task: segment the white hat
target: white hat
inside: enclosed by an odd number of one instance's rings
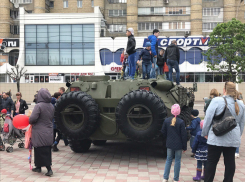
[[[127,31],[131,32],[132,35],[134,35],[134,29],[132,28],[128,28]]]

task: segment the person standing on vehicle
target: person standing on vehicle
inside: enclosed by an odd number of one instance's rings
[[[22,94],[19,92],[17,92],[16,95],[17,99],[14,104],[14,115],[23,114],[25,114],[25,112],[28,108],[28,106],[25,100],[22,99]]]
[[[169,179],[169,175],[173,158],[174,158],[175,155],[174,175],[174,182],[178,182],[179,180],[179,176],[181,165],[182,150],[184,153],[187,149],[187,133],[185,129],[185,122],[181,119],[177,117],[180,114],[181,110],[179,105],[178,104],[174,104],[171,108],[171,112],[173,116],[168,117],[164,122],[161,131],[163,135],[166,139],[167,154],[167,158],[165,166],[164,174],[163,178],[165,179],[162,181],[167,182]]]
[[[152,60],[151,49],[151,43],[149,42],[146,43],[146,48],[142,50],[140,54],[139,53],[138,62],[142,57],[143,62],[142,62],[143,78],[143,79],[147,79],[145,78],[146,76],[148,80],[150,77],[150,71],[153,64]]]
[[[132,79],[134,79],[135,74],[136,70],[136,52],[135,48],[136,46],[136,42],[134,36],[134,32],[133,28],[128,28],[128,29],[126,33],[127,37],[128,35],[128,39],[126,51],[128,54],[129,71],[129,77]]]
[[[153,31],[153,35],[151,35],[147,38],[150,40],[151,44],[151,48],[153,59],[153,63],[154,65],[151,70],[151,74],[150,78],[157,78],[158,73],[157,75],[157,73],[158,67],[156,63],[157,63],[158,49],[158,41],[157,39],[160,33],[158,29],[154,29]]]
[[[165,51],[166,50],[162,49],[159,54],[157,58],[158,73],[158,75],[163,75],[163,69],[165,62],[164,55]]]
[[[219,161],[222,152],[224,157],[225,171],[224,178],[223,182],[232,182],[235,172],[236,165],[235,162],[235,154],[236,148],[240,146],[241,140],[241,136],[243,132],[244,128],[245,116],[245,107],[241,100],[237,100],[236,91],[236,85],[231,82],[226,82],[223,91],[224,98],[220,97],[213,98],[206,112],[206,116],[205,116],[203,129],[201,135],[206,138],[207,138],[208,150],[207,164],[206,169],[205,178],[204,182],[213,182],[216,170],[217,164]],[[221,114],[226,106],[225,98],[227,102],[227,106],[230,112],[237,122],[237,126],[233,129],[227,133],[221,136],[216,136],[213,131],[213,117]]]
[[[165,60],[167,60],[167,64],[169,69],[169,80],[173,82],[172,75],[173,71],[173,67],[175,69],[176,73],[176,81],[177,85],[180,85],[180,73],[179,66],[180,54],[179,49],[177,45],[177,41],[175,40],[174,39],[171,43],[171,45],[167,47],[166,51],[165,52]]]
[[[36,168],[31,169],[34,172],[41,172],[41,167],[45,166],[47,169],[47,173],[44,175],[49,176],[53,175],[53,174],[51,167],[52,163],[52,156],[51,147],[53,143],[53,125],[52,121],[54,117],[54,108],[51,102],[52,97],[48,90],[44,88],[41,88],[38,93],[37,102],[29,119],[29,122],[32,126],[32,141],[31,141],[34,148],[34,161]]]

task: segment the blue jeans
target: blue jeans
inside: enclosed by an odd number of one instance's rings
[[[169,79],[169,72],[165,72],[166,78],[168,81]]]
[[[195,136],[191,136],[190,141],[190,147],[192,150],[192,146],[195,140]]]
[[[152,66],[151,60],[150,62],[142,62],[143,77],[143,79],[146,79],[145,76],[146,78],[146,75],[148,80],[150,77],[150,73]]]
[[[128,59],[129,65],[129,78],[130,76],[133,80],[135,75],[136,69],[136,53],[133,54],[129,55]]]
[[[125,72],[125,77],[128,77],[129,75],[129,66],[126,65]]]
[[[158,74],[159,75],[163,75],[163,66],[158,66],[157,70]]]
[[[174,173],[174,181],[179,181],[179,176],[181,164],[182,150],[174,150],[167,148],[167,158],[165,166],[164,175],[163,174],[164,179],[168,180],[172,162],[174,156],[175,154],[175,158]]]
[[[157,62],[157,58],[153,57],[153,60],[154,68],[151,68],[150,77],[151,78],[157,78],[157,71],[158,67],[156,63]]]
[[[172,60],[168,59],[167,62],[167,63],[169,70],[169,81],[172,81],[173,83],[172,75],[173,71],[173,67],[175,69],[176,73],[176,82],[179,86],[180,80],[180,74],[179,65],[177,61],[176,60]]]
[[[202,164],[204,167],[205,170],[206,168],[207,161],[205,161],[197,160],[197,169],[202,169]]]
[[[236,151],[235,153],[239,154],[239,146],[238,148],[237,146]]]

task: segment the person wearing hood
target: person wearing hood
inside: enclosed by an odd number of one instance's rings
[[[171,45],[167,47],[166,52],[165,50],[165,54],[164,57],[166,61],[167,59],[167,63],[169,70],[169,80],[173,82],[172,75],[173,71],[173,67],[175,69],[176,73],[176,82],[178,86],[180,83],[180,73],[179,66],[180,54],[179,49],[177,45],[177,41],[175,40],[174,39],[171,43]]]
[[[127,37],[128,35],[128,39],[126,51],[128,55],[129,71],[129,77],[132,79],[134,79],[135,74],[136,70],[136,52],[135,48],[136,46],[136,42],[134,36],[134,32],[133,28],[128,28],[127,32],[126,33]]]
[[[44,175],[49,176],[54,175],[51,168],[52,162],[51,150],[53,142],[53,125],[52,121],[54,116],[54,108],[51,102],[52,97],[48,90],[44,88],[41,88],[38,93],[37,98],[37,102],[29,119],[29,122],[32,126],[32,144],[34,148],[34,161],[36,168],[31,169],[34,172],[41,172],[41,167],[46,166],[48,172]]]
[[[157,78],[158,68],[157,64],[155,63],[157,63],[158,47],[158,41],[157,39],[160,33],[158,29],[154,29],[153,32],[153,34],[148,37],[149,40],[151,44],[151,48],[153,60],[153,65],[155,66],[152,66],[151,72],[150,76],[151,74],[150,78]]]

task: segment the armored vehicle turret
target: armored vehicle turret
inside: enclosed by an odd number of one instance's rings
[[[146,80],[142,79],[128,80],[110,80],[109,76],[91,76],[89,77],[80,77],[77,82],[67,84],[68,88],[66,92],[60,97],[56,104],[55,115],[55,121],[59,129],[64,135],[68,137],[71,149],[75,152],[84,152],[88,150],[93,142],[94,145],[102,145],[106,143],[106,140],[129,140],[137,142],[144,142],[156,140],[162,137],[160,131],[165,118],[171,115],[170,109],[173,104],[178,103],[181,107],[181,113],[180,117],[185,121],[186,125],[190,124],[191,120],[190,113],[194,104],[194,91],[196,91],[196,85],[192,88],[185,88],[179,85],[178,86],[160,76],[156,79],[152,79]]]

